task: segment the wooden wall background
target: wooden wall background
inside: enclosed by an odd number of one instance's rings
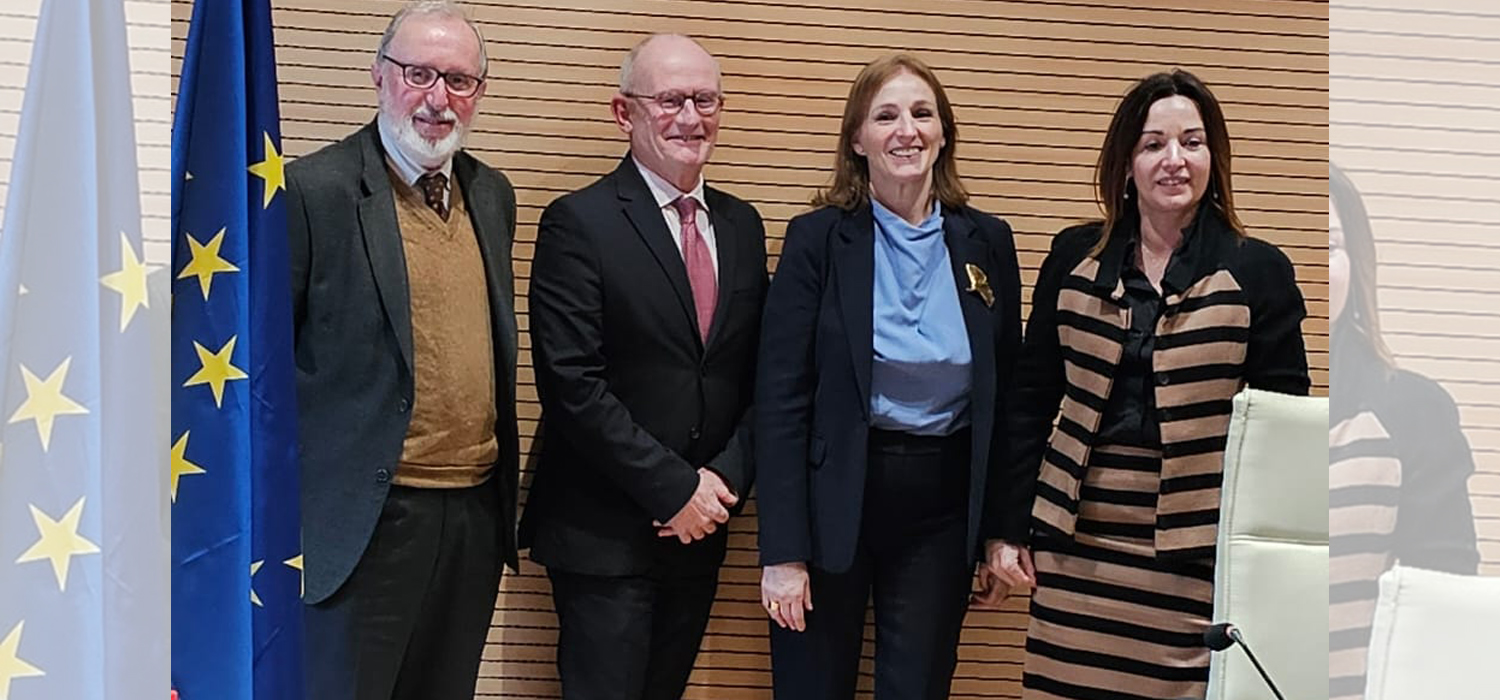
[[[1089,178],[1112,108],[1134,79],[1176,65],[1198,72],[1223,100],[1235,142],[1237,196],[1252,233],[1277,243],[1292,257],[1312,315],[1305,327],[1315,383],[1324,392],[1327,381],[1327,261],[1324,241],[1328,123],[1328,5],[1308,0],[1150,0],[1125,7],[1103,0],[927,0],[918,4],[902,0],[601,0],[564,2],[479,0],[468,4],[488,39],[491,81],[469,149],[515,182],[520,208],[515,255],[523,329],[519,397],[526,451],[539,414],[527,347],[524,297],[538,215],[549,201],[606,173],[625,150],[625,140],[608,119],[607,106],[625,50],[650,31],[691,33],[721,60],[728,103],[709,181],[756,204],[768,223],[773,268],[786,222],[826,180],[843,98],[860,66],[882,53],[909,49],[934,66],[957,106],[962,172],[978,207],[1006,217],[1017,231],[1028,294],[1051,235],[1070,223],[1096,215]],[[342,137],[373,118],[375,98],[367,73],[383,25],[400,4],[387,0],[274,0],[285,153],[302,155]],[[696,700],[770,698],[765,616],[759,609],[754,517],[737,518],[713,620],[687,697]],[[544,575],[528,562],[520,575],[507,575],[497,605],[477,696],[555,699],[555,621]],[[1026,601],[1016,598],[1002,611],[969,616],[952,697],[969,699],[1018,697]],[[171,56],[175,82],[191,12],[191,0],[171,0]],[[862,697],[872,687],[867,657]]]
[[[1470,480],[1485,575],[1500,575],[1500,278],[1499,201],[1495,184],[1500,178],[1500,126],[1494,107],[1500,100],[1500,78],[1494,66],[1500,59],[1500,11],[1491,3],[1451,0],[1417,3],[1407,0],[1337,0],[1331,5],[1330,68],[1330,155],[1360,187],[1371,216],[1380,262],[1382,317],[1386,338],[1402,365],[1440,381],[1456,399],[1479,472]]]

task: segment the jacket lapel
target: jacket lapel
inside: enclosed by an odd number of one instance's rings
[[[873,327],[874,221],[871,207],[866,205],[857,211],[841,218],[832,253],[835,283],[838,293],[843,323],[848,341],[864,416],[868,421],[870,408],[870,390],[873,361]]]
[[[412,330],[406,265],[394,203],[394,197],[376,127],[373,123],[364,128],[362,185],[364,196],[358,205],[358,216],[366,250],[384,310],[393,329],[408,371],[414,371]]]
[[[486,273],[493,341],[498,360],[502,361],[504,367],[514,367],[516,349],[510,341],[517,330],[511,326],[514,316],[510,311],[515,301],[505,295],[513,286],[505,282],[511,274],[510,260],[496,251],[495,242],[507,238],[509,225],[506,212],[498,210],[494,205],[500,201],[500,194],[491,187],[489,181],[477,177],[479,164],[468,154],[461,152],[454,156],[454,178],[463,194]]]
[[[717,297],[715,311],[708,339],[708,345],[712,345],[721,331],[726,319],[729,301],[733,291],[736,267],[739,262],[735,243],[735,230],[731,221],[724,214],[726,206],[721,203],[723,199],[719,192],[705,187],[705,199],[709,200],[709,210],[715,237],[717,260]]]
[[[617,168],[613,176],[616,182],[618,195],[625,215],[653,255],[671,284],[687,328],[691,330],[694,343],[701,346],[689,282],[682,257],[666,225],[661,211],[632,159],[628,154]]]
[[[967,216],[957,210],[945,209],[944,234],[957,289],[961,313],[964,319],[972,358],[972,383],[970,416],[994,416],[996,376],[993,328],[998,327],[991,318],[994,303],[998,302],[991,287],[990,305],[975,288],[993,283],[995,270],[988,265],[990,258],[987,244],[977,236],[978,230]],[[989,449],[989,425],[975,420],[975,449]],[[983,279],[981,284],[974,284],[969,273],[970,266],[976,267]]]

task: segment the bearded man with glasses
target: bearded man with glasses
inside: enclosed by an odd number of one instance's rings
[[[623,61],[619,91],[609,104],[616,124],[629,138],[630,149],[611,174],[550,204],[541,217],[530,286],[530,332],[545,435],[520,534],[533,559],[547,567],[560,627],[557,656],[564,700],[678,700],[683,694],[708,620],[727,543],[727,522],[752,487],[750,422],[760,313],[767,287],[764,227],[754,207],[704,183],[703,172],[717,138],[723,103],[718,62],[690,37],[658,34],[638,44]]]
[[[511,258],[516,204],[508,179],[461,149],[485,89],[487,58],[479,30],[453,3],[427,0],[398,11],[383,35],[371,69],[379,106],[377,119],[349,137],[293,162],[286,168],[300,426],[308,697],[323,700],[471,700],[503,565],[516,566],[515,521],[519,451],[514,397],[517,342]]]

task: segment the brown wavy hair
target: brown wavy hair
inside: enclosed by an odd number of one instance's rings
[[[831,185],[813,196],[812,206],[834,206],[849,212],[868,204],[870,186],[868,160],[854,151],[853,146],[860,129],[867,117],[871,102],[886,82],[905,71],[921,79],[933,90],[946,144],[938,154],[933,167],[933,193],[944,206],[955,208],[963,206],[970,196],[958,178],[956,156],[958,132],[952,106],[939,80],[928,65],[911,54],[900,53],[877,58],[863,68],[852,84],[845,104]]]
[[[1122,99],[1112,118],[1096,166],[1095,198],[1104,214],[1101,238],[1091,253],[1096,255],[1103,250],[1116,226],[1127,217],[1139,217],[1138,200],[1134,184],[1129,178],[1137,145],[1152,105],[1164,98],[1180,95],[1194,102],[1202,118],[1211,159],[1209,185],[1204,195],[1232,228],[1243,237],[1245,229],[1235,211],[1233,200],[1230,138],[1219,102],[1207,86],[1189,71],[1178,69],[1147,76],[1135,84]]]

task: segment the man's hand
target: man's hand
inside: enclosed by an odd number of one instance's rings
[[[779,626],[800,632],[806,629],[805,612],[813,609],[810,587],[810,577],[805,562],[792,562],[764,567],[761,584],[762,603],[768,614]]]
[[[665,537],[676,536],[684,545],[699,540],[715,532],[718,524],[726,523],[729,518],[728,508],[733,507],[739,500],[717,473],[709,469],[699,467],[699,484],[691,498],[667,523],[653,522],[658,528],[658,536]]]

